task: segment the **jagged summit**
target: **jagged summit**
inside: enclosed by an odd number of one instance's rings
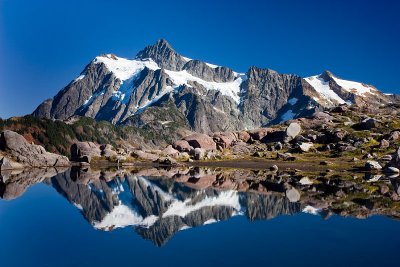
[[[304,79],[294,74],[282,74],[270,69],[263,69],[253,66],[245,73],[238,73],[231,69],[184,57],[175,51],[165,39],[160,39],[154,44],[146,47],[138,53],[135,59],[125,59],[112,54],[104,54],[97,57],[87,65],[82,73],[56,95],[53,99],[45,101],[32,114],[39,117],[64,120],[74,116],[85,116],[118,124],[138,126],[148,123],[163,123],[174,120],[176,114],[181,114],[186,120],[181,127],[200,132],[210,132],[257,128],[272,123],[277,123],[306,115],[322,109],[344,103],[362,105],[381,105],[398,100],[396,96],[383,94],[374,87],[366,84],[340,79],[328,71]],[[165,105],[171,111],[166,113]],[[151,116],[147,110],[152,107]]]
[[[138,59],[142,59],[151,58],[162,68],[175,71],[180,71],[188,60],[183,57],[175,51],[169,43],[164,39],[160,39],[154,44],[146,47],[137,54],[136,57]]]

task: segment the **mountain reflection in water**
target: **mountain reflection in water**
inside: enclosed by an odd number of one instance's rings
[[[230,219],[234,216],[246,216],[250,221],[271,219],[281,215],[292,215],[302,211],[327,218],[333,214],[363,218],[376,214],[400,218],[399,206],[400,182],[398,177],[389,177],[359,174],[325,174],[304,176],[291,172],[279,172],[226,169],[188,168],[167,169],[105,170],[74,169],[34,169],[21,172],[5,172],[1,173],[0,197],[10,200],[21,196],[30,185],[41,182],[49,185],[81,211],[85,219],[96,229],[108,231],[124,227],[133,227],[138,234],[158,246],[163,246],[177,231]]]

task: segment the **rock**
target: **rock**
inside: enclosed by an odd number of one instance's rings
[[[103,157],[109,158],[113,157],[117,157],[117,152],[113,150],[113,148],[110,144],[100,145],[101,155]]]
[[[293,187],[293,188],[286,190],[286,196],[290,202],[298,202],[300,199],[300,194],[298,190]]]
[[[40,145],[30,144],[27,141],[24,137],[13,131],[5,130],[0,135],[0,150],[2,150],[7,154],[8,154],[20,164],[26,167],[50,167],[69,166],[70,163],[67,157],[48,152]],[[8,167],[10,165],[7,163]],[[19,165],[14,165],[19,167]]]
[[[203,159],[205,154],[205,150],[201,148],[195,148],[193,152],[194,158],[196,160],[201,160]]]
[[[238,132],[237,133],[237,138],[242,141],[246,143],[250,140],[251,136],[250,135],[247,131],[240,131]]]
[[[185,140],[180,140],[176,141],[173,145],[173,148],[179,151],[180,152],[189,152],[194,148]]]
[[[237,139],[234,133],[230,132],[219,132],[213,134],[213,139],[217,145],[217,146],[219,149],[223,149],[231,147],[232,143],[237,140]]]
[[[363,155],[362,159],[373,159],[373,156],[372,155],[368,153],[368,154]]]
[[[348,111],[348,109],[347,105],[338,105],[340,106],[335,106],[337,107],[332,108],[330,112],[335,113],[343,113],[347,111]]]
[[[71,159],[72,161],[81,162],[85,162],[90,163],[91,159],[94,157],[101,157],[101,151],[100,146],[92,142],[77,142],[73,144],[72,144],[70,149],[71,155]]]
[[[301,152],[307,152],[315,145],[312,143],[300,143],[302,144],[298,144],[300,145],[298,146]]]
[[[384,139],[383,138],[380,142],[379,147],[383,149],[388,148],[390,145],[389,141],[388,141]]]
[[[173,159],[169,157],[160,157],[162,158],[158,158],[155,162],[160,164],[163,165],[169,165],[167,166],[175,165],[177,163],[176,160]]]
[[[359,159],[355,157],[353,157],[351,161],[354,162],[360,161],[359,160]]]
[[[377,121],[375,119],[371,118],[368,118],[359,123],[354,124],[353,127],[354,129],[359,130],[370,130],[377,127],[378,125]]]
[[[279,168],[278,167],[277,165],[274,165],[269,168],[271,171],[277,172]]]
[[[382,184],[381,186],[380,184],[380,193],[383,195],[387,193],[387,191],[388,193],[390,189],[386,184]]]
[[[313,118],[316,119],[320,120],[331,121],[333,118],[334,117],[328,114],[329,113],[321,112],[317,112],[313,114]]]
[[[145,152],[140,150],[137,150],[132,152],[132,156],[136,157],[143,160],[150,161],[157,161],[159,157],[157,155]]]
[[[299,182],[301,185],[309,185],[313,184],[313,181],[311,180],[307,177],[302,177]]]
[[[250,131],[249,134],[254,140],[261,140],[269,134],[269,133],[274,132],[274,129],[270,128],[258,128],[260,129],[255,129]]]
[[[380,160],[390,162],[388,161],[392,161],[393,157],[390,155],[383,155],[380,159]]]
[[[388,167],[384,169],[384,172],[387,173],[400,173],[400,170],[398,168],[394,167]]]
[[[365,163],[365,169],[370,171],[377,170],[381,170],[382,168],[382,167],[379,163],[375,161],[370,160]]]
[[[190,146],[191,146],[194,148],[201,148],[207,150],[216,150],[216,144],[213,139],[209,136],[205,134],[197,133],[195,133],[184,138],[184,140],[188,142]]]
[[[291,122],[293,123],[290,123],[286,130],[286,135],[285,140],[288,141],[292,140],[293,139],[298,135],[299,135],[301,131],[301,125],[295,122]]]
[[[278,151],[283,149],[283,144],[281,142],[277,142],[275,145],[275,150],[279,150]]]
[[[400,133],[399,131],[395,131],[391,133],[388,140],[391,141],[398,141],[400,138]]]
[[[179,152],[179,151],[173,148],[172,145],[168,145],[163,151],[162,149],[162,153],[168,156],[175,156],[180,153]]]
[[[324,165],[325,166],[331,164],[327,161],[322,161],[321,160],[320,165]]]
[[[20,164],[11,160],[6,157],[2,157],[4,158],[0,158],[0,170],[6,170],[19,169],[23,168],[23,165]]]

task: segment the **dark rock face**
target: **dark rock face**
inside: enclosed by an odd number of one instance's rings
[[[187,61],[173,49],[167,41],[163,39],[156,41],[156,44],[148,46],[137,54],[136,57],[140,59],[151,58],[162,68],[170,70],[178,71],[182,70],[183,66],[185,65]]]
[[[185,70],[189,73],[196,77],[198,77],[206,81],[217,82],[230,82],[234,80],[235,78],[233,71],[231,69],[224,67],[216,67],[214,68],[209,66],[205,63],[198,60],[191,60],[184,65],[183,70]]]
[[[66,119],[76,114],[82,114],[87,116],[91,116],[99,111],[101,104],[105,102],[119,86],[120,82],[107,68],[103,63],[97,63],[92,62],[86,67],[82,73],[84,76],[82,79],[73,81],[63,89],[51,100],[47,100],[36,109],[33,113],[33,115],[43,118],[60,119]],[[95,103],[92,103],[89,108],[85,103],[93,94],[97,94],[101,97],[95,99]],[[105,93],[102,96],[101,93]]]
[[[299,98],[302,94],[302,78],[295,75],[279,74],[273,70],[265,69],[260,69],[256,67],[252,67],[247,73],[248,79],[242,84],[241,88],[242,100],[239,106],[240,109],[243,114],[243,122],[247,128],[253,128],[265,125],[269,122],[277,117],[279,112],[285,105],[290,105],[287,100],[293,97]]]
[[[69,166],[69,160],[64,156],[59,155],[47,152],[42,146],[37,145],[33,144],[29,144],[24,137],[12,131],[7,130],[0,133],[0,150],[1,150],[8,155],[13,158],[19,163],[26,167],[48,167],[65,166]],[[9,162],[8,167],[13,166]]]

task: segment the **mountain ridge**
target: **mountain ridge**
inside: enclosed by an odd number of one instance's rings
[[[320,75],[303,78],[295,74],[282,74],[270,69],[264,69],[253,66],[245,73],[239,73],[227,67],[219,66],[185,57],[176,52],[165,39],[160,39],[154,44],[146,47],[137,53],[135,59],[130,60],[111,54],[104,54],[97,57],[88,64],[79,76],[60,91],[54,98],[44,101],[32,114],[41,118],[65,120],[72,116],[79,115],[123,125],[143,113],[150,107],[164,107],[168,101],[173,102],[176,109],[184,115],[191,130],[204,133],[231,130],[251,129],[311,114],[322,109],[344,103],[360,105],[381,105],[397,101],[396,96],[383,94],[373,86],[341,79],[326,70]]]

